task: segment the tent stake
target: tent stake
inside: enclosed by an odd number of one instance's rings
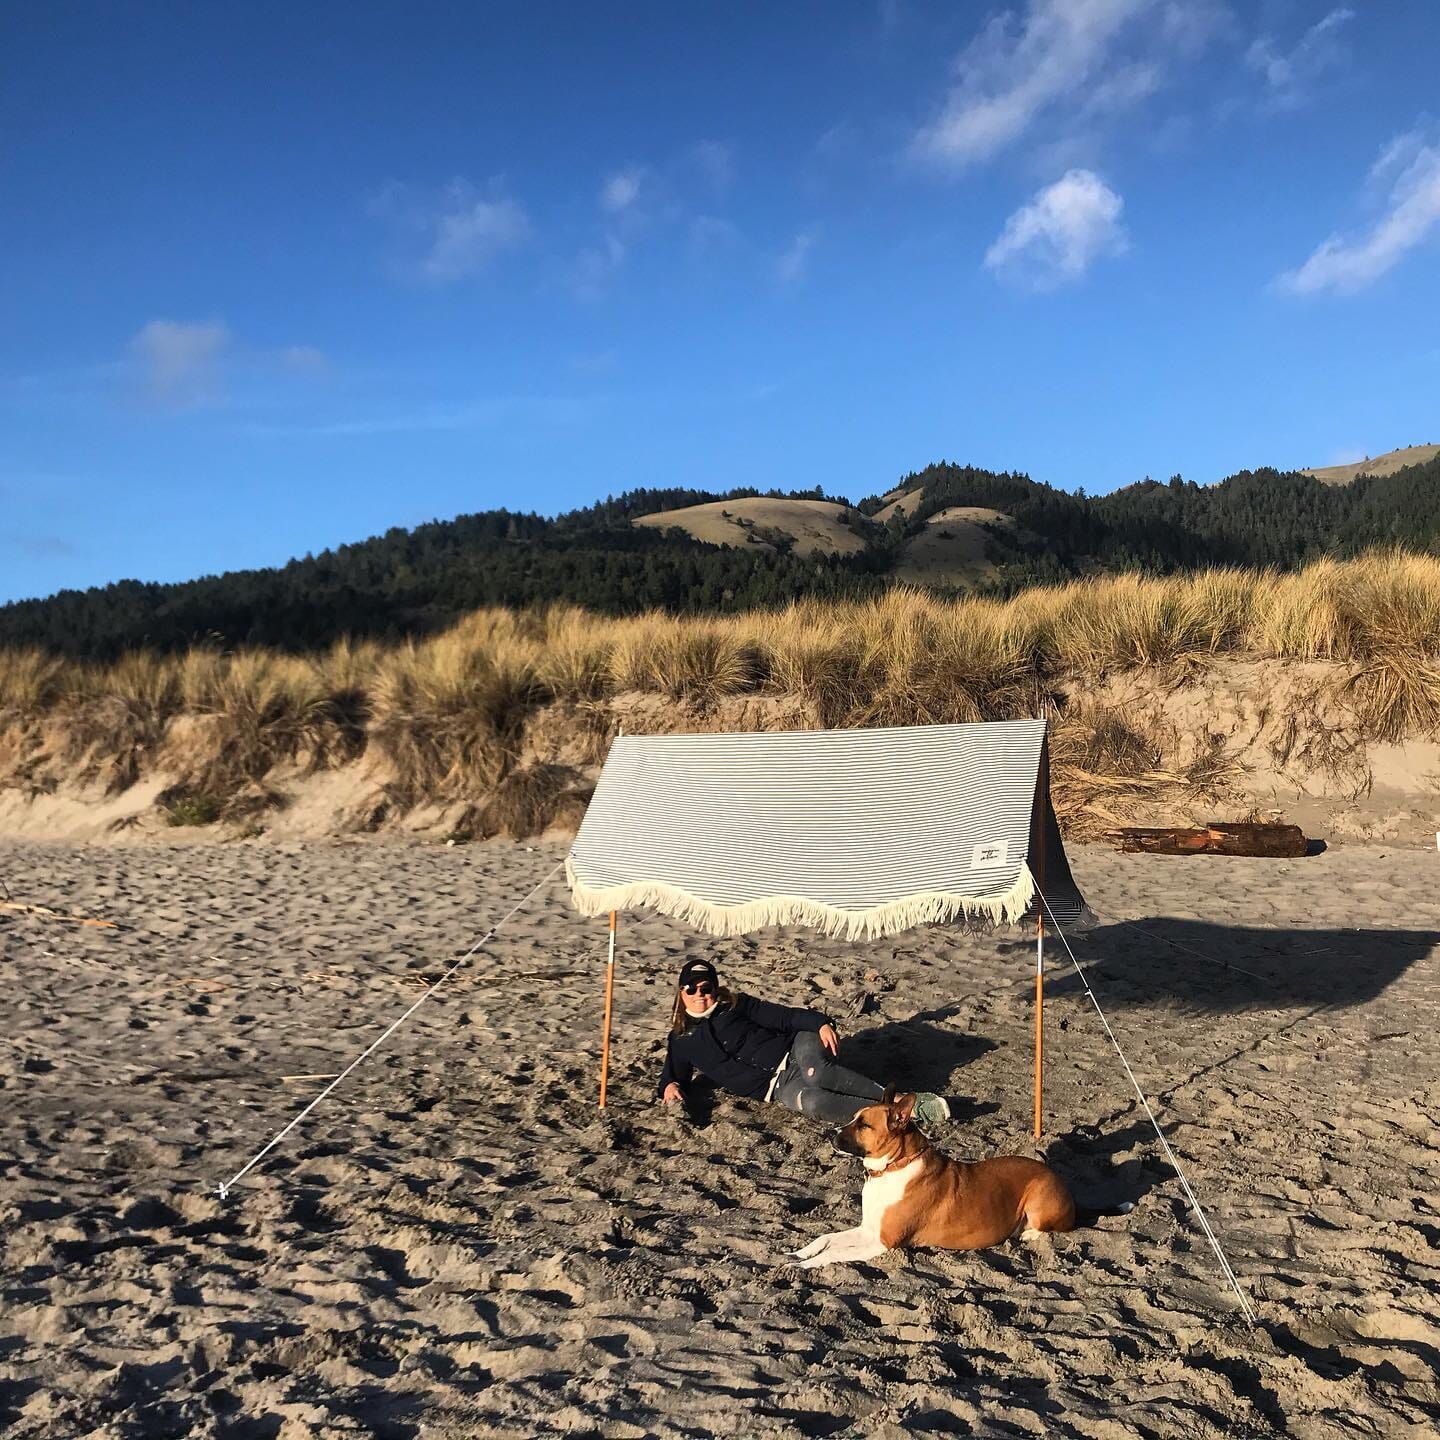
[[[1038,1144],[1042,1131],[1043,1049],[1043,1009],[1044,997],[1043,978],[1044,924],[1043,915],[1037,915],[1037,940],[1035,981],[1036,985],[1035,1025],[1034,1098],[1034,1138]]]
[[[606,1103],[614,976],[617,914],[612,910],[609,914],[609,944],[606,977],[605,998],[602,1031],[602,1052],[600,1077],[599,1108],[604,1110]]]

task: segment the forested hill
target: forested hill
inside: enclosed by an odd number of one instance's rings
[[[1216,564],[1293,568],[1326,553],[1349,554],[1382,543],[1440,552],[1440,455],[1422,465],[1330,486],[1299,472],[1245,471],[1212,486],[1147,481],[1099,498],[1061,491],[1019,473],[997,473],[942,462],[906,476],[888,496],[863,500],[842,518],[865,545],[851,554],[796,553],[782,532],[754,536],[761,543],[724,546],[705,543],[674,529],[635,526],[637,517],[759,495],[749,488],[720,494],[682,489],[637,490],[555,518],[495,510],[386,534],[271,569],[234,572],[167,586],[134,581],[0,606],[0,646],[34,645],[67,655],[106,658],[142,644],[171,649],[206,640],[307,649],[340,637],[421,633],[481,604],[528,605],[560,600],[618,614],[648,609],[727,612],[776,604],[800,597],[860,596],[887,587],[908,542],[929,526],[943,538],[945,518],[967,507],[1000,512],[1008,523],[986,525],[988,556],[1002,591],[1097,570],[1141,569],[1161,574]],[[827,499],[818,488],[768,494],[801,501]],[[907,505],[886,504],[903,491]]]
[[[1162,574],[1214,565],[1297,567],[1326,554],[1345,555],[1388,544],[1430,552],[1440,551],[1440,458],[1380,477],[1362,476],[1344,487],[1323,483],[1300,472],[1242,471],[1213,486],[1201,486],[1176,476],[1164,483],[1147,480],[1098,498],[1073,495],[1014,476],[993,476],[949,466],[936,466],[906,480],[922,484],[924,499],[906,519],[912,527],[929,514],[956,504],[985,505],[1006,511],[1030,537],[1013,545],[1002,568],[1004,589],[1012,590],[1024,584],[1068,578],[1089,570],[1140,570]]]

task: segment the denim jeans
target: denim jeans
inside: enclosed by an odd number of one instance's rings
[[[822,1045],[817,1032],[805,1031],[797,1035],[791,1047],[785,1069],[781,1073],[773,1099],[787,1108],[831,1125],[846,1125],[860,1108],[879,1101],[883,1093],[882,1086],[837,1062]]]

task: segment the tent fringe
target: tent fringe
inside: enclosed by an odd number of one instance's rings
[[[1003,893],[986,896],[968,896],[944,892],[923,892],[861,911],[844,910],[802,897],[774,896],[734,906],[716,905],[675,887],[653,882],[640,882],[608,887],[589,886],[579,880],[572,858],[567,858],[566,871],[575,906],[583,915],[598,916],[612,911],[652,908],[719,937],[740,936],[758,928],[775,925],[806,925],[830,936],[848,940],[879,939],[918,925],[966,918],[984,920],[994,925],[1014,923],[1028,912],[1036,891],[1028,866],[1022,866],[1013,885]]]

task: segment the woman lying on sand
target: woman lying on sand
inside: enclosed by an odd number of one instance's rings
[[[750,1098],[771,1100],[832,1125],[848,1124],[858,1110],[881,1099],[884,1087],[834,1061],[839,1041],[832,1021],[818,1011],[769,1003],[721,986],[714,966],[705,961],[690,961],[679,974],[666,1060],[656,1092],[666,1104],[680,1102],[697,1069],[724,1090]],[[916,1096],[914,1116],[922,1125],[950,1118],[944,1098],[924,1091]]]

